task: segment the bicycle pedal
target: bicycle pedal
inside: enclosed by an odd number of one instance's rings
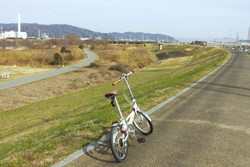
[[[116,121],[113,121],[112,124],[112,125],[119,122]]]
[[[145,142],[145,138],[138,138],[137,142],[138,141],[140,143],[144,143]]]

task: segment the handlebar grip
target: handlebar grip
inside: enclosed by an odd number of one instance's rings
[[[137,71],[139,69],[137,68],[133,70],[133,73]]]
[[[112,84],[113,86],[117,84],[118,82],[119,84],[119,80],[117,81]]]

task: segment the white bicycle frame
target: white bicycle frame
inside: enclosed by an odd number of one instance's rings
[[[137,115],[137,119],[140,119],[137,114],[137,112],[141,112],[142,113],[151,121],[150,117],[145,113],[141,110],[139,108],[137,105],[136,101],[131,90],[127,80],[127,76],[128,77],[133,73],[132,71],[127,74],[123,74],[124,77],[120,78],[119,81],[119,82],[124,79],[125,79],[125,82],[131,96],[132,100],[131,105],[133,105],[133,108],[131,112],[127,118],[125,120],[124,118],[121,110],[117,99],[115,95],[114,100],[116,104],[118,110],[121,118],[121,123],[118,125],[122,125],[122,129],[121,131],[123,139],[123,141],[124,143],[127,139],[129,135],[130,132],[131,134],[131,130],[130,128],[128,132],[128,126],[133,124],[134,121],[141,121],[139,120],[134,120],[135,115]],[[116,123],[112,125],[115,126],[119,123]],[[126,96],[125,99],[127,100]],[[126,132],[126,137],[125,135]]]

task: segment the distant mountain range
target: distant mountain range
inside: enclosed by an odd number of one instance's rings
[[[69,34],[73,34],[78,35],[82,38],[100,38],[105,39],[103,38],[114,40],[134,40],[139,41],[143,40],[145,41],[149,40],[158,41],[166,41],[173,42],[174,38],[170,36],[161,34],[154,34],[138,32],[133,32],[117,33],[119,32],[107,33],[96,32],[86,29],[77,27],[69,25],[61,24],[45,25],[34,23],[22,23],[21,26],[21,31],[23,32],[27,32],[28,37],[33,37],[37,38],[38,36],[38,31],[39,29],[41,34],[46,33],[50,37],[61,38],[65,37]],[[8,24],[0,23],[0,24],[3,28],[3,31],[17,31],[17,23],[12,23]]]
[[[118,40],[138,40],[142,41],[140,40],[147,41],[164,41],[173,42],[175,39],[172,37],[167,35],[159,34],[154,34],[138,32],[127,32],[123,33],[113,32],[114,33],[110,33]]]

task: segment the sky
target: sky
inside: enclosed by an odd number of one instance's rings
[[[178,39],[179,38],[202,40],[219,39],[230,37],[235,39],[238,31],[239,39],[247,40],[250,23],[250,0],[122,0],[36,0],[1,0],[0,7],[0,23],[17,23],[18,18],[17,15],[21,13],[21,23],[27,23],[50,24],[66,24],[104,33],[113,32],[118,32],[123,33],[128,31],[133,32],[156,33],[168,35]]]

